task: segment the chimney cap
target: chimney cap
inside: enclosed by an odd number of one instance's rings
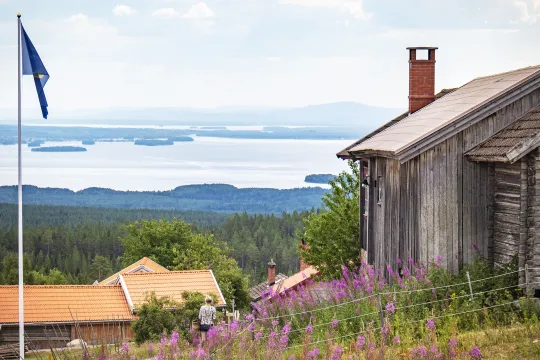
[[[436,50],[439,48],[437,47],[425,47],[419,46],[421,47],[408,47],[405,49],[410,50]]]
[[[273,260],[272,258],[268,264],[268,266],[276,266],[276,265]]]

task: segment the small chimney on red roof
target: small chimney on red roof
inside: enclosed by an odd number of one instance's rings
[[[301,255],[300,258],[300,271],[302,271],[308,268],[310,266],[306,263],[305,263]],[[307,250],[309,247],[303,238],[302,240],[301,238],[300,243],[300,247],[301,247],[305,250]]]
[[[409,114],[413,113],[432,102],[435,100],[435,51],[439,48],[435,47],[408,47],[409,53]],[[419,59],[420,52],[427,52],[427,58]]]
[[[271,259],[271,260],[268,264],[268,285],[271,286],[275,284],[276,280],[276,265],[273,261],[273,259]]]

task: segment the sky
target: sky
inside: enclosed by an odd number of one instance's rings
[[[459,86],[476,77],[540,63],[540,0],[189,0],[0,0],[0,110],[17,108],[17,36],[16,13],[21,12],[24,26],[49,72],[50,78],[45,89],[51,119],[57,113],[87,109],[155,107],[209,108],[221,107],[293,107],[341,101],[353,101],[376,106],[406,109],[408,90],[408,61],[407,46],[437,46],[436,89]],[[40,113],[32,78],[24,77],[23,107],[31,112]]]

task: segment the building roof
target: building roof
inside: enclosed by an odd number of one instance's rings
[[[118,275],[123,274],[139,272],[168,272],[169,270],[155,262],[147,257],[143,257],[143,258],[118,272],[110,276],[104,280],[98,283],[101,285],[107,285],[114,284],[118,283]]]
[[[416,151],[435,145],[437,141],[450,136],[452,131],[458,131],[464,126],[480,120],[479,116],[491,113],[504,102],[506,96],[515,91],[522,95],[524,90],[531,91],[540,86],[539,84],[522,89],[529,82],[534,78],[536,82],[540,77],[540,66],[535,66],[475,79],[452,92],[438,99],[414,113],[399,121],[364,141],[349,149],[349,153],[359,156],[372,153],[389,156],[396,156],[402,160],[410,157],[409,152]]]
[[[269,288],[268,281],[264,281],[250,288],[249,291],[250,298],[255,301],[261,298],[264,292],[268,290]],[[281,273],[280,273],[276,275],[276,283],[278,283],[288,278],[289,277]]]
[[[272,293],[276,294],[280,294],[288,290],[293,289],[301,285],[311,278],[319,274],[319,271],[315,267],[311,266],[304,270],[297,273],[280,282],[275,284],[272,288]]]
[[[540,106],[532,109],[519,119],[467,152],[466,155],[471,161],[484,162],[496,162],[513,163],[521,158],[532,150],[540,146]]]
[[[196,270],[192,271],[173,271],[157,273],[128,273],[121,276],[120,281],[127,291],[128,303],[131,302],[134,308],[136,308],[144,303],[147,295],[153,291],[157,297],[168,297],[172,300],[182,303],[182,295],[184,291],[199,292],[205,295],[215,294],[219,298],[217,306],[225,306],[225,300],[211,270]]]
[[[132,320],[136,318],[131,312],[123,292],[120,286],[66,285],[26,285],[24,289],[24,313],[25,323],[54,323],[83,321]],[[18,285],[1,285],[0,290],[0,324],[18,323]]]
[[[406,112],[402,114],[391,120],[375,130],[354,143],[350,145],[338,153],[337,152],[337,157],[344,159],[348,159],[351,157],[349,151],[351,149],[374,136],[393,125],[402,120],[406,118],[410,113]],[[435,99],[438,99],[442,97],[455,90],[456,89],[443,89],[435,95]]]

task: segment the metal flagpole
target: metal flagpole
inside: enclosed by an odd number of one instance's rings
[[[25,356],[24,331],[24,299],[23,276],[23,240],[22,187],[22,172],[21,149],[21,101],[21,87],[22,67],[21,38],[22,34],[21,29],[21,13],[17,14],[18,22],[18,104],[18,275],[19,285],[18,289],[19,297],[19,353],[20,359],[24,360]]]

